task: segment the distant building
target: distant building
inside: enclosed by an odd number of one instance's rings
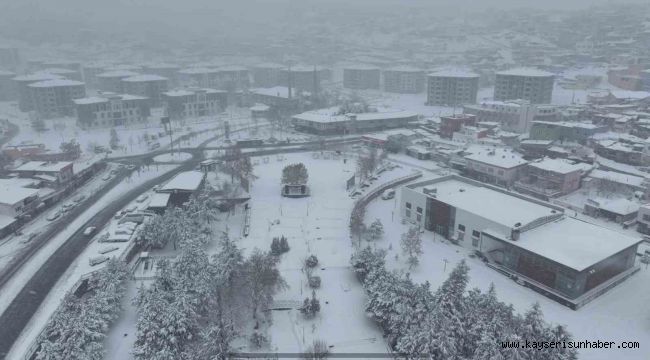
[[[280,72],[280,77],[283,86],[289,86],[298,91],[318,92],[321,86],[321,82],[325,80],[330,80],[331,76],[330,70],[324,68],[319,66],[291,66],[293,67],[282,69]]]
[[[162,63],[153,63],[143,66],[143,73],[157,75],[168,79],[168,87],[173,87],[178,86],[178,73],[181,68],[177,65]]]
[[[563,159],[555,159],[545,158],[541,160],[528,163],[523,170],[519,180],[515,182],[514,186],[517,191],[531,195],[544,200],[568,194],[580,188],[582,176],[593,167],[591,165],[582,163],[576,163]]]
[[[286,67],[280,64],[268,63],[262,63],[264,64],[259,64],[252,67],[252,74],[253,82],[254,86],[262,88],[269,88],[277,86],[280,86],[283,82],[281,78],[282,70],[286,68]]]
[[[31,156],[40,154],[45,152],[46,148],[44,144],[40,143],[23,143],[19,144],[13,144],[5,145],[2,149],[3,154],[14,160],[22,158],[28,158]]]
[[[557,122],[541,121],[533,121],[530,131],[530,139],[547,140],[577,142],[583,144],[592,136],[595,134],[608,131],[608,127],[596,125],[590,123],[576,122],[569,122],[561,121]]]
[[[463,105],[463,113],[477,115],[477,122],[498,122],[503,130],[519,133],[524,133],[529,131],[533,121],[556,121],[560,120],[562,115],[559,108],[553,105],[547,105],[533,104],[524,100],[513,100],[509,101],[485,101],[478,104]]]
[[[368,65],[356,65],[352,66],[348,66],[343,69],[343,88],[364,90],[367,89],[380,89],[380,83],[381,75],[379,67]]]
[[[83,81],[82,73],[81,72],[66,68],[57,68],[47,67],[49,68],[44,68],[35,72],[38,74],[40,73],[57,75],[67,79],[79,81]]]
[[[0,47],[0,69],[8,69],[14,71],[20,70],[19,69],[21,62],[20,54],[18,48],[8,47]]]
[[[384,111],[354,114],[337,114],[337,109],[322,109],[301,113],[292,117],[292,123],[296,130],[318,134],[341,134],[359,132],[364,132],[380,130],[403,127],[407,126],[410,122],[417,121],[419,114],[408,111]]]
[[[457,70],[450,70],[448,71],[438,71],[427,75],[427,105],[434,106],[460,106],[466,104],[472,104],[476,103],[479,85],[479,75],[474,73]]]
[[[386,92],[410,94],[420,93],[424,91],[424,72],[420,69],[407,66],[400,66],[392,68],[383,71],[384,89]]]
[[[175,90],[166,92],[162,94],[163,102],[168,115],[171,120],[214,115],[221,113],[227,106],[227,92],[211,89],[186,89],[184,90]]]
[[[11,170],[23,178],[29,177],[30,178],[38,178],[47,182],[53,185],[58,186],[68,183],[73,177],[73,163],[65,161],[60,162],[48,161],[29,161],[14,169]]]
[[[109,66],[108,64],[100,62],[92,63],[84,64],[82,67],[83,80],[86,84],[87,88],[94,89],[98,89],[98,80],[97,75],[104,73]]]
[[[475,150],[470,154],[465,156],[466,164],[465,174],[469,176],[483,182],[495,184],[500,186],[509,187],[518,179],[524,167],[528,162],[519,154],[507,148],[480,148],[480,150]]]
[[[637,216],[637,231],[641,233],[646,235],[650,235],[650,204],[643,204],[639,209]]]
[[[14,100],[18,98],[18,96],[14,81],[12,79],[16,76],[14,73],[0,70],[0,101],[7,101]]]
[[[34,110],[34,103],[31,90],[28,85],[47,80],[62,79],[62,77],[57,75],[38,73],[36,74],[31,74],[19,76],[12,79],[13,83],[18,95],[18,106],[21,111],[26,112]]]
[[[200,67],[194,67],[190,68],[183,69],[178,72],[179,84],[184,87],[189,87],[210,88],[217,89],[219,85],[216,80],[216,75],[217,71],[215,69]]]
[[[74,100],[76,106],[77,124],[82,128],[111,127],[128,125],[145,121],[150,115],[150,103],[148,98],[139,96],[132,95],[102,94],[101,96],[82,98]]]
[[[529,101],[534,104],[547,104],[551,103],[554,81],[554,74],[537,69],[521,68],[519,69],[513,69],[496,73],[494,96],[494,100],[501,101],[522,99]]]
[[[646,161],[646,156],[644,152],[645,145],[637,144],[634,145],[613,140],[601,140],[594,143],[594,149],[597,154],[605,158],[613,160],[617,162],[638,166],[640,165],[644,165]]]
[[[560,207],[454,175],[402,186],[400,213],[403,219],[418,225],[466,248],[476,250],[485,256],[490,267],[517,279],[528,287],[572,309],[577,309],[638,271],[635,262],[637,246],[643,240],[593,224],[566,216]]]
[[[14,186],[0,185],[0,238],[1,238],[18,229],[21,223],[19,219],[29,214],[36,209],[41,202],[39,199],[39,190],[35,189],[18,186]]]
[[[457,114],[455,115],[445,116],[441,116],[440,119],[441,120],[439,130],[440,136],[448,139],[452,138],[454,133],[460,130],[464,126],[476,126],[476,116],[469,114]]]
[[[216,87],[217,89],[224,90],[231,92],[244,90],[250,88],[250,78],[249,71],[247,68],[240,66],[223,66],[216,69],[215,77]]]
[[[308,97],[306,92],[294,90],[289,95],[289,88],[282,86],[277,86],[270,88],[254,88],[249,91],[252,103],[261,103],[272,107],[283,112],[294,113],[300,110],[301,99]]]
[[[96,75],[98,89],[105,92],[118,93],[122,93],[124,92],[122,80],[127,78],[132,77],[139,75],[139,74],[132,71],[126,70],[114,70],[101,73]]]
[[[168,79],[164,77],[157,75],[144,74],[125,78],[121,80],[123,92],[127,94],[148,98],[152,106],[160,106],[162,99],[162,94],[168,90]]]
[[[85,84],[79,81],[63,79],[55,79],[38,82],[28,85],[32,100],[33,98],[34,110],[43,118],[53,118],[74,115],[75,108],[74,99],[85,98]]]

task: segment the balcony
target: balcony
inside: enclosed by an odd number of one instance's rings
[[[552,188],[548,188],[544,187],[537,183],[528,183],[520,181],[516,181],[514,185],[515,189],[519,191],[546,198],[551,198],[556,197],[562,195],[562,192],[558,189]]]

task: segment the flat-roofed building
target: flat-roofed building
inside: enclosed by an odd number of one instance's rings
[[[189,200],[189,197],[203,187],[205,181],[206,173],[199,171],[186,171],[178,174],[171,179],[157,190],[157,193],[171,194],[168,202],[176,206],[180,206]]]
[[[173,120],[178,119],[216,115],[222,112],[227,106],[227,92],[225,91],[210,89],[185,89],[181,90],[175,90],[162,93],[163,103],[168,116]]]
[[[217,83],[216,78],[217,70],[212,68],[200,67],[192,67],[183,69],[178,72],[179,84],[184,87],[188,87],[209,88],[217,89],[219,84]]]
[[[54,74],[34,73],[35,74],[30,74],[18,76],[12,79],[13,82],[18,95],[18,106],[21,111],[26,112],[34,110],[34,103],[29,85],[35,83],[48,80],[63,79],[63,77]]]
[[[350,65],[343,68],[343,84],[344,88],[361,90],[372,89],[380,89],[381,76],[381,72],[379,67],[372,65],[359,64],[355,65]]]
[[[576,309],[614,286],[638,270],[635,264],[636,249],[641,239],[580,220],[566,216],[561,207],[458,176],[451,175],[403,186],[401,190],[400,213],[404,219],[436,233],[468,249],[479,251],[487,258],[490,266],[519,279],[529,287],[571,308]]]
[[[464,156],[466,163],[465,174],[481,181],[507,187],[511,186],[519,177],[523,168],[528,162],[519,154],[508,148],[494,147],[496,148],[477,146],[468,150],[469,155]]]
[[[280,72],[280,78],[283,86],[289,86],[298,91],[307,91],[312,92],[319,91],[322,81],[327,81],[331,79],[331,73],[329,69],[319,66],[298,65],[283,69]]]
[[[483,101],[479,104],[467,104],[463,106],[463,113],[476,115],[479,122],[498,122],[503,130],[519,133],[529,132],[533,121],[559,121],[562,117],[560,110],[557,106],[551,105],[533,104],[524,100],[511,100],[509,101]]]
[[[423,70],[409,66],[399,66],[383,70],[383,75],[384,91],[388,92],[410,94],[420,93],[424,91],[425,77]]]
[[[251,69],[253,81],[254,86],[262,88],[271,88],[276,86],[280,86],[283,82],[281,78],[282,70],[286,68],[286,66],[280,64],[270,63],[262,63],[254,66]]]
[[[337,110],[332,108],[310,111],[292,116],[292,123],[296,130],[318,134],[340,134],[365,132],[405,127],[410,123],[418,120],[418,114],[413,112],[407,111],[386,110],[374,112],[351,114],[337,114]]]
[[[536,161],[532,161],[525,166],[518,181],[516,181],[514,186],[517,191],[531,195],[544,200],[568,194],[580,188],[581,180],[584,175],[594,167],[585,163],[574,162],[566,159],[557,159],[546,158]]]
[[[472,104],[476,103],[480,76],[475,73],[467,71],[453,69],[451,70],[443,70],[434,72],[427,75],[427,105],[434,106],[461,106],[465,104]]]
[[[33,98],[34,110],[43,118],[52,118],[68,116],[73,116],[75,109],[74,99],[85,98],[85,84],[79,81],[64,79],[54,79],[33,83],[28,85],[32,100]]]
[[[150,102],[151,106],[160,106],[162,99],[162,94],[168,90],[168,79],[159,75],[145,74],[129,77],[121,79],[123,92],[127,94],[148,98]]]
[[[177,65],[165,63],[150,63],[143,66],[143,73],[157,75],[168,79],[168,85],[171,87],[178,86],[178,73],[181,68]]]
[[[105,93],[100,96],[88,97],[74,100],[76,106],[77,122],[78,126],[85,129],[90,128],[108,127],[123,126],[145,121],[150,115],[150,102],[148,98],[136,95],[124,94],[120,95],[116,94]]]
[[[551,103],[554,81],[554,75],[548,72],[532,68],[518,68],[505,71],[501,71],[496,73],[494,100],[503,101],[520,99],[529,101],[534,104],[547,104]]]
[[[73,169],[73,162],[63,161],[29,161],[12,170],[20,176],[18,177],[29,177],[31,178],[38,177],[52,185],[59,186],[67,183],[72,179],[74,174]]]
[[[124,93],[122,80],[127,78],[132,77],[139,75],[138,73],[128,70],[111,70],[95,75],[97,81],[97,85],[98,89],[105,92],[118,93]]]
[[[530,130],[530,138],[537,140],[547,140],[577,142],[583,144],[591,137],[596,134],[606,132],[608,131],[608,127],[603,125],[596,125],[591,123],[559,121],[555,122],[545,121],[533,121]]]
[[[232,92],[248,89],[250,86],[250,76],[249,71],[245,66],[223,66],[216,68],[215,79],[216,84],[215,88]]]
[[[16,75],[12,72],[0,70],[0,101],[7,101],[14,100],[18,98],[17,90],[14,81],[11,79],[14,79]]]

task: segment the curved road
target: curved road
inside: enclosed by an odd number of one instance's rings
[[[55,251],[27,283],[14,299],[0,317],[0,359],[4,359],[11,347],[49,292],[70,265],[81,253],[92,238],[83,235],[83,230],[89,226],[102,227],[112,219],[113,215],[140,195],[154,186],[171,178],[180,172],[194,169],[203,158],[202,153],[208,143],[220,137],[216,137],[205,141],[196,148],[183,150],[192,153],[193,157],[175,169],[144,183],[129,191],[108,205],[78,230]],[[262,150],[247,152],[246,155],[253,156],[320,150],[325,146],[330,145],[358,142],[360,138],[348,138],[346,139],[335,139],[302,143],[284,144],[280,146],[265,146]],[[141,162],[148,158],[171,151],[170,150],[146,154],[134,157],[110,159],[114,161]],[[292,148],[282,148],[288,146]]]

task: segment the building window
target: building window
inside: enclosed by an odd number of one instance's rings
[[[479,243],[479,238],[473,237],[472,240],[472,244],[474,247],[478,247]]]
[[[422,214],[423,210],[421,207],[417,207],[417,213]]]
[[[643,220],[646,221],[650,221],[650,214],[644,214],[643,216]]]
[[[422,218],[422,215],[421,214],[417,214],[416,216],[417,222],[421,222]]]
[[[411,203],[410,202],[406,202],[406,207],[407,209],[411,209],[412,207]]]
[[[460,224],[458,226],[458,230],[464,232],[465,232],[466,229],[464,225]]]
[[[472,232],[472,236],[475,237],[479,238],[480,236],[480,232],[476,230],[473,230]]]

